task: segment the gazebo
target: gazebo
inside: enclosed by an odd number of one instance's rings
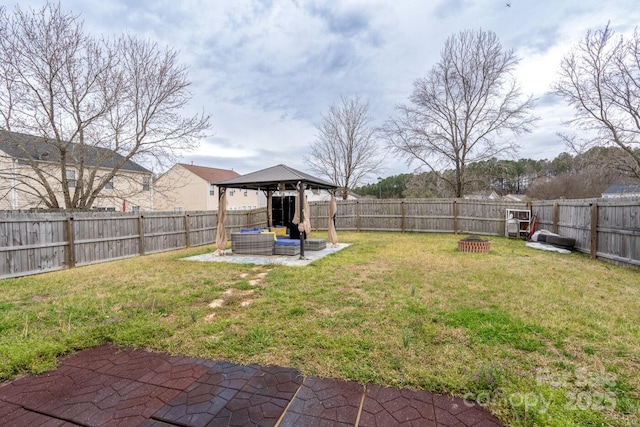
[[[226,204],[226,189],[231,188],[264,191],[267,197],[267,204],[268,226],[273,226],[273,204],[272,199],[275,192],[297,191],[298,203],[296,209],[300,211],[299,224],[303,224],[305,220],[309,218],[308,206],[305,202],[304,193],[306,189],[328,190],[332,195],[332,201],[330,206],[329,233],[331,239],[332,228],[335,235],[335,225],[332,218],[335,213],[335,192],[337,186],[328,182],[285,165],[281,164],[275,166],[230,179],[215,184],[219,187],[219,212],[224,211]],[[218,214],[218,234],[217,245],[220,252],[226,244],[226,236],[224,228],[224,214]],[[300,233],[300,258],[304,257],[304,240],[303,233]]]

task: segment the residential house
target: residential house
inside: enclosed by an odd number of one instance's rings
[[[308,202],[325,202],[331,200],[331,193],[324,189],[312,189],[305,192]],[[346,200],[357,200],[362,198],[355,193],[349,192]],[[342,200],[341,194],[338,191],[336,194],[336,200]]]
[[[601,194],[602,198],[640,198],[640,185],[627,185],[615,184],[610,186]]]
[[[483,200],[500,200],[501,198],[495,191],[491,190],[492,191],[486,191],[478,192],[470,194],[464,196],[464,199]]]
[[[523,194],[508,194],[503,196],[502,195],[502,200],[506,201],[519,202],[525,201],[525,200],[527,196]]]
[[[156,190],[156,199],[155,210],[180,212],[185,211],[195,211],[218,210],[219,190],[216,183],[240,176],[236,171],[200,166],[190,164],[178,163],[156,180],[155,186]],[[227,210],[246,210],[266,206],[266,196],[259,190],[230,189],[227,192]]]
[[[59,149],[42,137],[0,130],[0,210],[21,210],[41,208],[47,208],[44,198],[46,193],[42,178],[37,176],[40,171],[55,195],[61,208],[65,208],[62,187],[62,175]],[[71,193],[77,190],[81,170],[85,181],[91,173],[95,171],[95,179],[101,179],[113,171],[116,166],[121,164],[120,168],[113,178],[104,187],[91,207],[96,210],[128,211],[153,210],[153,176],[152,172],[134,162],[111,150],[104,148],[72,143],[67,147],[68,163],[64,172]],[[82,159],[82,165],[78,159]]]

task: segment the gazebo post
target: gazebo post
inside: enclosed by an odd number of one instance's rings
[[[268,224],[267,224],[269,228],[273,227],[273,212],[272,214],[273,208],[273,203],[272,199],[273,191],[269,189],[268,191],[267,189],[267,220]]]
[[[301,232],[299,227],[303,225],[305,212],[304,211],[304,192],[306,186],[304,182],[301,182],[299,186],[299,207],[300,217],[298,226],[300,233],[299,232],[300,246],[300,259],[304,259],[304,249],[305,233],[304,228]]]

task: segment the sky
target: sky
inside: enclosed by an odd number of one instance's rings
[[[573,115],[562,99],[550,93],[561,59],[591,30],[601,29],[608,24],[619,34],[631,32],[640,21],[640,11],[635,0],[330,0],[208,0],[60,0],[62,8],[80,15],[87,32],[95,36],[109,36],[130,33],[179,50],[181,62],[188,67],[193,99],[184,114],[192,115],[203,111],[211,115],[211,135],[202,140],[198,149],[183,156],[180,162],[237,171],[241,175],[282,163],[308,173],[309,167],[305,160],[317,135],[316,126],[333,103],[339,103],[341,98],[358,96],[367,103],[375,125],[382,125],[395,111],[397,105],[407,103],[415,80],[424,77],[438,61],[446,39],[465,29],[495,31],[504,49],[512,49],[520,60],[515,76],[524,94],[539,98],[534,114],[540,118],[534,131],[520,139],[518,158],[551,159],[568,149],[556,134],[568,129],[562,124]],[[386,169],[367,179],[376,183],[377,178],[416,171],[417,163],[409,164],[380,149],[385,158]],[[21,8],[42,6],[43,0],[20,0]],[[0,4],[12,9],[17,2],[0,0]]]

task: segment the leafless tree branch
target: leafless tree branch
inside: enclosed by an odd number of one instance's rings
[[[343,198],[346,199],[350,190],[358,185],[366,176],[380,171],[383,159],[379,150],[377,131],[372,124],[373,120],[369,113],[369,104],[356,97],[350,99],[342,97],[341,103],[331,105],[327,114],[322,116],[322,121],[316,125],[318,133],[316,140],[311,146],[311,154],[305,159],[310,168],[315,172],[327,178],[339,187]]]
[[[397,106],[397,116],[390,118],[384,127],[384,135],[392,150],[409,163],[416,161],[435,173],[451,187],[456,197],[461,197],[470,178],[467,172],[467,165],[472,162],[485,161],[500,154],[505,155],[514,155],[518,148],[515,137],[531,131],[536,118],[531,115],[534,99],[523,97],[512,75],[518,60],[512,51],[503,51],[495,33],[481,31],[464,31],[448,39],[441,53],[441,58],[426,77],[416,80],[409,104]],[[454,175],[440,173],[446,169],[454,169]]]
[[[625,161],[609,165],[617,167],[636,177],[640,177],[640,35],[636,29],[630,39],[623,36],[616,37],[612,29],[607,25],[603,30],[589,31],[583,40],[562,60],[559,80],[554,85],[554,91],[565,99],[574,110],[574,118],[566,124],[582,131],[580,137],[573,135],[563,135],[564,139],[573,150],[580,153],[599,146],[616,146],[627,154]]]
[[[13,143],[22,151],[25,163],[31,169],[42,199],[47,206],[86,209],[91,207],[109,182],[118,174],[129,160],[154,169],[174,160],[179,151],[193,149],[209,127],[209,117],[203,113],[185,118],[183,112],[191,98],[186,67],[180,64],[175,50],[127,35],[114,39],[96,39],[86,34],[78,17],[62,10],[60,5],[48,4],[38,10],[16,8],[12,14],[0,8],[0,129],[42,137],[56,153],[51,153],[58,166],[56,179],[43,171],[41,159],[37,158],[16,139]],[[77,171],[75,182],[70,186],[65,172],[70,166]]]

